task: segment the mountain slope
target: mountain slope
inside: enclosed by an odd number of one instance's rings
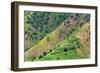
[[[71,59],[80,59],[89,58],[90,56],[90,49],[89,40],[89,36],[90,28],[89,30],[90,24],[89,23],[85,23],[81,28],[79,28],[72,33],[64,40],[58,44],[54,47],[52,49],[49,53],[44,55],[40,58],[32,59],[35,60],[56,60]]]
[[[52,32],[46,36],[40,41],[35,45],[27,51],[25,53],[25,61],[30,61],[34,58],[37,57],[41,57],[41,55],[42,55],[49,52],[50,50],[51,49],[56,45],[62,41],[67,37],[70,35],[68,34],[70,34],[74,31],[79,27],[80,27],[85,23],[90,20],[87,19],[88,15],[87,13],[87,15],[85,14],[81,15],[83,14],[79,15],[75,15],[77,14],[74,15],[70,17],[66,20],[60,25]]]
[[[24,39],[25,41],[24,46],[24,50],[27,51],[29,49],[42,39],[49,33],[51,32],[57,27],[66,19],[71,15],[71,13],[67,13],[55,12],[47,12],[33,11],[24,11]]]

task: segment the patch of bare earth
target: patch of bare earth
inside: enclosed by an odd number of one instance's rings
[[[77,52],[78,56],[82,57],[83,58],[87,58],[85,57],[89,58],[90,56],[90,23],[86,23],[86,24],[82,26],[82,28],[77,34],[77,38],[81,39],[80,40],[81,46],[81,48],[77,49]]]

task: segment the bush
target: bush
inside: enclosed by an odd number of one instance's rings
[[[74,15],[70,16],[72,18],[75,16],[72,16]]]
[[[33,57],[32,60],[33,61],[37,58],[35,57]]]
[[[77,12],[76,16],[79,17],[79,14]]]
[[[52,50],[51,48],[49,52],[52,52]]]
[[[60,60],[60,58],[58,57],[55,59]]]
[[[47,40],[49,43],[50,39],[49,36],[47,36]]]
[[[68,25],[70,22],[71,21],[67,21]]]
[[[56,46],[59,47],[60,47],[60,45]]]
[[[70,50],[74,50],[75,48],[76,47],[71,47]]]
[[[40,55],[39,58],[40,59],[44,56]]]
[[[77,17],[73,18],[76,20],[77,20]]]
[[[68,51],[68,49],[66,48],[64,48],[64,52]]]
[[[47,55],[47,52],[45,52],[44,51],[43,56]]]

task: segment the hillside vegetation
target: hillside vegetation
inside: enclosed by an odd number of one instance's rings
[[[74,14],[68,13],[65,14],[61,13],[47,13],[48,14],[46,17],[52,17],[48,19],[47,23],[43,23],[45,22],[43,21],[42,20],[43,24],[41,23],[42,24],[37,23],[37,25],[34,25],[35,24],[35,20],[34,23],[31,18],[31,20],[30,19],[28,20],[32,21],[31,23],[29,22],[30,26],[31,25],[33,24],[35,27],[31,26],[31,27],[32,29],[36,27],[38,28],[36,29],[44,28],[43,30],[37,30],[36,33],[40,33],[38,34],[34,34],[42,38],[40,40],[38,37],[37,39],[35,38],[36,39],[31,38],[31,40],[29,40],[25,38],[26,41],[32,41],[30,42],[34,41],[35,42],[31,43],[31,48],[28,48],[28,49],[25,47],[27,50],[25,50],[25,61],[29,61],[44,60],[54,60],[71,59],[76,59],[85,58],[89,58],[90,54],[89,39],[89,35],[90,31],[89,27],[90,25],[89,23],[90,19],[89,21],[90,15],[88,14],[84,14],[72,13]],[[43,15],[41,12],[29,12],[30,14],[26,16],[32,15],[30,16],[34,15],[31,13],[40,13],[40,15]],[[30,37],[29,31],[25,31],[25,35],[29,35],[26,37]],[[37,19],[43,17],[41,18],[45,17],[45,15],[44,16],[38,17],[36,17]],[[51,19],[54,19],[55,16],[57,18],[51,22]],[[44,32],[45,31],[44,29],[45,29],[49,32],[45,32],[45,35]],[[32,30],[30,30],[31,34],[32,32],[34,33],[34,31]],[[58,18],[58,22],[59,23],[55,23],[53,22],[57,22],[57,20]],[[41,36],[40,34],[41,34],[44,36],[41,37]],[[47,12],[42,12],[45,14],[47,14],[45,13]],[[61,19],[60,16],[60,15],[62,15]],[[37,14],[33,16],[39,15]],[[32,36],[34,36],[35,37],[33,33]],[[44,26],[44,25],[47,25],[45,27]],[[46,27],[48,27],[49,28],[45,28]],[[85,42],[86,44],[83,43]],[[33,19],[35,19],[34,17]],[[84,33],[81,33],[82,32]]]
[[[80,59],[89,58],[90,56],[90,51],[89,47],[90,49],[89,44],[87,41],[88,40],[89,42],[88,36],[89,28],[88,30],[89,24],[90,23],[87,23],[83,25],[82,28],[79,28],[68,36],[69,37],[65,38],[66,39],[62,41],[52,48],[48,53],[49,54],[45,54],[41,56],[43,57],[34,59],[32,60],[53,60],[51,59],[56,60],[71,59]],[[79,36],[83,34],[86,34],[86,36],[82,37],[84,36]]]
[[[67,13],[62,13],[52,12],[54,13],[46,12],[37,12],[33,11],[35,12],[31,11],[25,11],[24,14],[24,24],[25,22],[24,27],[25,30],[24,33],[25,38],[24,36],[25,44],[24,48],[25,46],[25,51],[32,47],[32,46],[38,42],[42,39],[45,37],[43,36],[45,36],[49,33],[51,32],[57,27],[66,19],[67,19],[69,15],[72,15],[69,13],[65,14]]]

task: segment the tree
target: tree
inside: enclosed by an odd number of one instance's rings
[[[44,51],[43,56],[47,55],[47,52],[45,52]]]

